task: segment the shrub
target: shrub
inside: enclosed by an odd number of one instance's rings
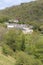
[[[8,45],[4,44],[2,48],[3,54],[7,55],[8,57],[8,55],[12,56],[14,53],[10,47]]]
[[[23,52],[18,52],[16,56],[17,58],[16,64],[14,65],[42,65],[42,64],[39,60],[35,59],[34,58],[34,57]]]

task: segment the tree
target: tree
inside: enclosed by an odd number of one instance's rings
[[[25,35],[23,33],[22,38],[21,50],[24,51],[25,49]]]
[[[21,31],[20,30],[16,30],[12,29],[13,30],[9,30],[7,34],[5,34],[4,39],[6,44],[10,46],[13,50],[13,51],[20,50],[24,50],[25,48],[25,39]]]

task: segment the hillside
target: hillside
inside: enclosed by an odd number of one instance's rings
[[[2,47],[0,47],[0,65],[14,65],[15,63],[15,59],[13,57],[9,56],[5,56],[2,52]]]
[[[0,26],[1,26],[0,29],[3,29],[1,30],[0,31],[0,36],[1,34],[0,39],[0,65],[22,65],[20,64],[27,65],[37,65],[35,64],[39,65],[43,65],[43,34],[38,33],[40,32],[35,32],[35,31],[31,34],[27,34],[25,35],[19,30],[12,29],[8,30],[8,28],[6,32],[6,28],[1,25]]]
[[[1,54],[0,55],[0,65],[14,65],[14,60],[15,62],[14,58],[10,57],[11,56],[7,57],[5,55]]]
[[[0,23],[2,18],[3,19],[5,20],[13,18],[14,19],[19,19],[20,22],[24,22],[32,24],[35,22],[37,24],[38,22],[39,26],[41,24],[43,24],[43,1],[41,0],[37,0],[39,1],[35,1],[28,3],[21,3],[21,5],[15,6],[10,7],[0,11]]]
[[[21,5],[9,7],[3,10],[0,10],[0,65],[43,65],[43,0],[38,0],[36,1],[35,1],[27,3],[21,3]],[[13,20],[18,19],[19,19],[19,24],[22,24],[20,23],[25,24],[23,23],[33,25],[33,33],[31,34],[27,33],[29,34],[24,34],[20,29],[10,28],[8,29],[6,26],[5,22],[9,22],[10,19],[15,19]]]

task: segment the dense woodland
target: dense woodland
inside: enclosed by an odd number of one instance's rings
[[[39,0],[35,1],[27,3],[21,3],[21,5],[15,6],[10,7],[3,10],[0,10],[0,65],[43,65],[43,0]],[[3,23],[6,22],[7,22],[11,19],[19,19],[19,24],[28,24],[33,25],[33,30],[34,30],[32,34],[24,34],[21,30],[17,29],[19,30],[13,29],[7,29],[5,24]]]

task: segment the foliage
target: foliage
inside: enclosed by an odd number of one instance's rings
[[[22,3],[21,5],[18,5],[18,6],[13,6],[13,7],[7,8],[5,10],[2,10],[0,11],[0,23],[3,23],[3,24],[0,24],[0,51],[1,53],[0,53],[1,55],[0,56],[1,61],[0,62],[1,65],[8,65],[8,64],[5,63],[5,64],[1,63],[3,61],[4,62],[6,61],[6,59],[8,59],[8,57],[6,57],[10,55],[10,56],[14,56],[12,58],[15,58],[16,59],[16,61],[14,60],[13,61],[11,60],[10,61],[8,60],[10,62],[9,65],[43,65],[43,1],[42,0],[40,1],[40,0],[37,1],[34,1],[29,3]],[[11,29],[9,30],[5,28],[5,26],[3,22],[5,22],[5,21],[8,22],[9,19],[19,19],[19,24],[24,24],[25,23],[25,24],[30,24],[30,25],[33,25],[34,32],[32,34],[27,34],[25,35],[25,34],[23,34],[21,30]],[[15,64],[14,63],[13,64],[10,64],[10,63],[12,63],[13,61],[15,61]],[[39,31],[41,31],[41,33]],[[3,49],[1,50],[1,48]],[[18,11],[18,10],[20,10]],[[38,31],[39,30],[39,31]],[[2,53],[3,52],[3,53]],[[5,55],[6,55],[6,56]],[[5,60],[5,61],[4,61]],[[12,62],[11,61],[12,61]],[[8,62],[7,63],[8,63]]]
[[[43,1],[42,0],[40,1],[41,0],[36,1],[38,0],[32,2],[26,3],[21,3],[21,5],[15,6],[10,7],[0,11],[0,22],[5,22],[6,21],[7,23],[9,19],[18,19],[20,24],[21,23],[31,24],[37,27],[38,26],[39,26],[43,25]],[[19,11],[18,12],[18,10],[19,10]]]
[[[13,50],[13,51],[20,50],[24,50],[25,46],[24,43],[25,45],[25,41],[22,33],[19,31],[12,29],[14,30],[10,30],[6,35],[5,33],[4,39],[6,44],[10,46]]]
[[[7,45],[5,43],[2,47],[3,54],[7,55],[6,56],[10,55],[10,56],[14,55],[14,54],[13,50]]]
[[[36,61],[33,56],[32,58],[32,56],[27,54],[23,52],[19,52],[15,55],[17,55],[17,60],[15,65],[42,65],[41,62],[36,59]]]

